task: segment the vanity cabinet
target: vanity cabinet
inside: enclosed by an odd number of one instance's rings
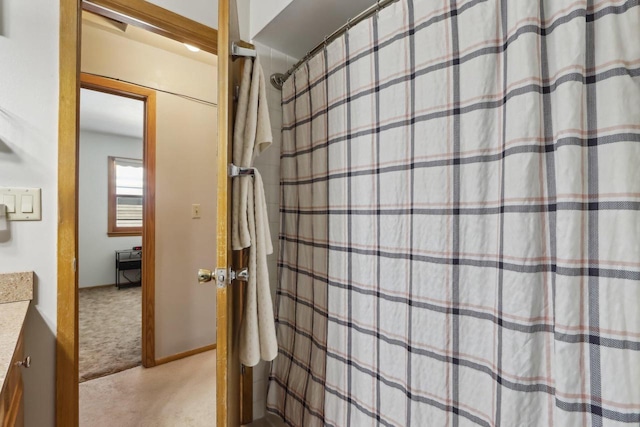
[[[5,379],[4,384],[0,393],[0,419],[2,427],[23,427],[24,423],[24,408],[22,371],[21,363],[24,359],[23,343],[22,332],[17,343],[15,351]]]
[[[33,297],[33,284],[35,275],[33,271],[13,273],[0,273],[0,427],[24,427],[24,406],[23,369],[30,366],[30,358],[24,356],[24,325],[30,303]]]

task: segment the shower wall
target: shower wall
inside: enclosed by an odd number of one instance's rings
[[[281,130],[282,122],[281,92],[267,82],[268,90],[267,94],[273,138],[273,144],[256,159],[254,166],[260,170],[265,186],[265,195],[267,203],[269,223],[274,251],[268,258],[269,279],[272,292],[272,299],[275,305],[276,298],[275,294],[277,286],[277,263],[279,246],[278,237],[280,229],[279,214],[280,188],[279,190],[280,171]],[[298,60],[265,45],[254,42],[266,78],[275,73],[283,73]],[[266,406],[266,391],[269,367],[269,363],[262,361],[253,370],[253,382],[254,420],[264,417]]]

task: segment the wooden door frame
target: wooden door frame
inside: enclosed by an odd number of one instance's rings
[[[218,31],[142,0],[93,0],[84,4],[81,0],[60,0],[59,67],[58,178],[57,293],[56,380],[56,426],[61,427],[79,427],[78,338],[78,283],[77,264],[78,242],[78,151],[81,66],[80,56],[82,15],[82,8],[135,25],[182,42],[191,44],[218,56]],[[217,391],[218,425],[228,424],[228,406],[221,407],[221,402],[228,403],[228,388],[239,389],[240,385],[236,383],[232,384],[230,378],[237,380],[237,374],[227,375],[227,360],[217,359]],[[227,322],[233,317],[238,316],[237,308],[229,305],[226,293],[217,290],[217,338],[218,344],[227,339]],[[224,165],[218,170],[226,174],[227,142],[218,138],[218,153],[223,155]],[[225,59],[219,58],[223,64],[230,60],[229,40],[225,40],[221,53]],[[219,108],[218,117],[230,118],[225,108]],[[224,85],[218,89],[230,96],[231,90]],[[244,383],[251,383],[251,378],[244,375]],[[229,196],[225,185],[225,191],[218,196]],[[150,312],[143,317],[153,318],[154,313]],[[226,72],[219,72],[219,84],[224,80],[220,76]],[[224,14],[218,20],[224,24]],[[245,403],[243,410],[251,406]]]
[[[229,71],[231,58],[230,53],[229,26],[229,2],[225,0],[219,0],[218,19],[218,42],[219,46],[218,65],[218,106],[217,171],[218,175],[217,180],[217,251],[216,268],[228,270],[230,266],[230,230],[228,218],[230,206],[229,200],[231,193],[231,187],[228,177],[227,169],[229,153],[232,142],[229,137],[231,129],[231,112],[227,107],[232,100],[232,91],[229,87]],[[217,384],[222,386],[216,389],[216,427],[229,427],[229,391],[227,385],[234,376],[232,361],[227,359],[228,354],[234,350],[227,345],[235,332],[233,328],[233,292],[228,288],[218,286],[216,294],[217,313],[218,319],[225,319],[225,328],[218,326],[217,331],[218,352],[216,363]]]
[[[142,364],[145,368],[156,366],[155,353],[155,213],[156,157],[156,91],[132,84],[105,77],[85,73],[81,73],[81,88],[88,89],[139,100],[145,102],[144,117],[143,157],[144,183],[143,212],[142,243],[143,250],[142,259],[142,302],[141,306],[142,314],[141,344],[142,348]],[[79,146],[75,149],[79,151]]]
[[[232,41],[245,48],[256,49],[253,45],[239,39],[239,24],[232,14],[237,8],[236,0],[218,0],[218,101],[218,164],[217,197],[219,201],[217,208],[217,237],[218,241],[217,268],[227,270],[231,267],[236,271],[247,265],[248,250],[232,251],[230,243],[231,239],[231,206],[229,202],[231,193],[231,180],[228,176],[227,168],[233,148],[233,131],[235,119],[235,86],[240,84],[244,61],[233,61],[230,50]],[[246,284],[240,281],[235,281],[224,287],[217,286],[217,297],[218,319],[225,319],[226,327],[222,327],[218,322],[218,335],[219,351],[217,361],[217,426],[235,426],[253,421],[253,372],[251,367],[245,367],[240,364],[238,340]],[[229,410],[237,401],[239,405],[238,412]]]

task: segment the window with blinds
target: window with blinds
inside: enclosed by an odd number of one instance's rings
[[[109,157],[109,224],[108,235],[139,235],[142,231],[143,207],[143,167],[142,160],[116,157]]]

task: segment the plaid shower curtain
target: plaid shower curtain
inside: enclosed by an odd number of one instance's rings
[[[272,365],[267,408],[294,426],[624,426],[640,423],[640,1],[480,0],[455,1],[401,0],[354,27],[295,72],[283,89],[282,199],[277,320],[279,355]]]

